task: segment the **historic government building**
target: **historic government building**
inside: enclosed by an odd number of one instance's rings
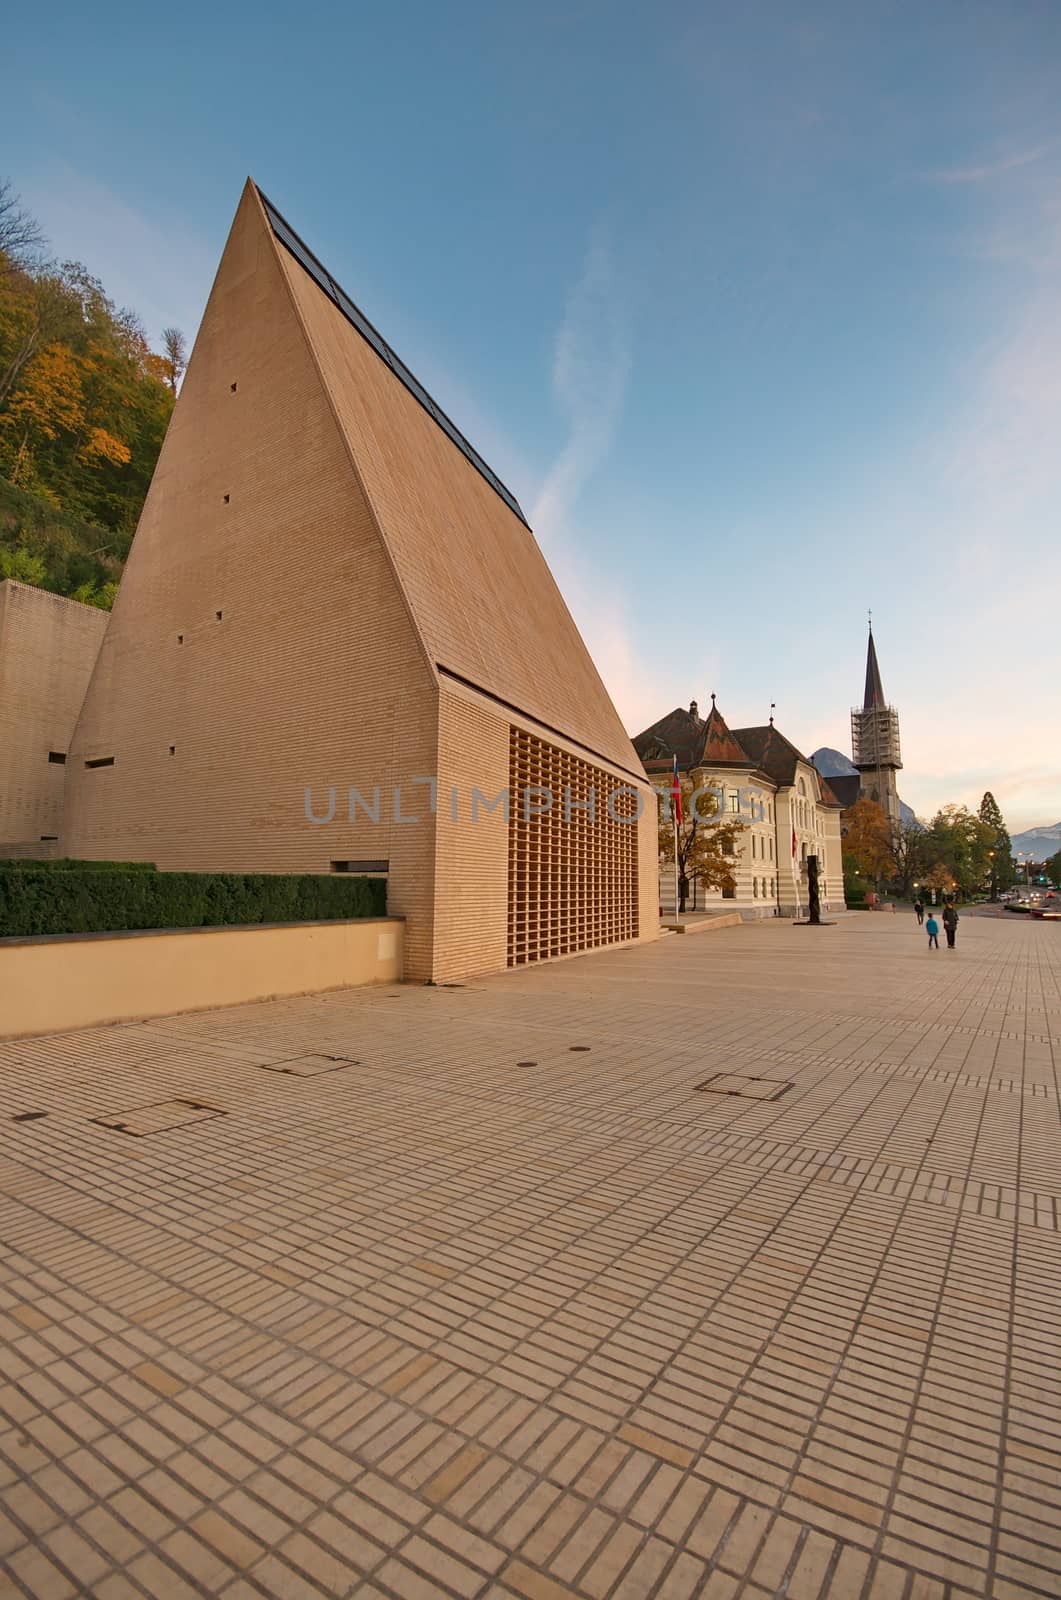
[[[744,821],[737,861],[729,881],[723,888],[696,890],[699,907],[738,910],[747,918],[794,915],[808,906],[808,856],[817,855],[822,909],[844,908],[839,818],[841,807],[828,782],[774,724],[729,730],[713,696],[708,718],[701,718],[695,700],[686,711],[679,707],[634,738],[634,746],[654,780],[664,788],[676,756],[680,772],[724,798],[726,812]],[[673,907],[673,868],[669,865],[660,875],[661,904]]]
[[[438,981],[655,936],[658,930],[656,803],[644,772],[515,498],[260,191],[248,181],[231,230],[68,755],[62,851],[70,856],[151,859],[164,869],[372,873],[387,876],[389,912],[406,917],[407,976]]]

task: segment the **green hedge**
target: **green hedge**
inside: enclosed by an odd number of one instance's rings
[[[0,937],[348,919],[386,915],[386,880],[343,875],[204,874],[179,872],[103,872],[96,870],[68,870],[56,874],[0,870]]]
[[[0,872],[13,871],[50,872],[62,871],[158,872],[155,863],[143,861],[127,861],[81,860],[74,858],[40,859],[0,858]]]

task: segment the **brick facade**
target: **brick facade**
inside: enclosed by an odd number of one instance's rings
[[[248,184],[230,235],[150,491],[74,742],[63,847],[82,856],[149,857],[165,868],[328,871],[337,863],[385,862],[391,913],[407,917],[407,975],[450,979],[506,964],[507,840],[497,817],[468,817],[473,786],[492,798],[507,784],[510,728],[515,722],[648,790],[639,762],[529,530],[273,233],[256,189]],[[655,933],[655,850],[639,856],[639,871],[651,884],[652,916],[638,918],[642,938]],[[449,813],[450,789],[459,790],[457,821]],[[435,812],[425,780],[438,782]]]
[[[106,612],[13,580],[0,582],[0,854],[53,855],[60,830],[66,765],[76,722],[107,624]]]

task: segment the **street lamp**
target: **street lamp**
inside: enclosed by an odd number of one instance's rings
[[[996,889],[995,866],[995,851],[989,850],[988,855],[990,866],[990,898],[991,902],[995,901],[997,897]]]

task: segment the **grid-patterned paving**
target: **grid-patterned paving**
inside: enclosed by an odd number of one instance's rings
[[[1061,1161],[1056,1070],[1061,1044],[1061,938],[1053,926],[964,917],[957,952],[929,952],[911,920],[852,916],[825,930],[763,924],[530,969],[450,989],[364,990],[0,1045],[0,1337],[0,1596],[360,1597],[537,1600],[704,1596],[708,1600],[1010,1600],[1061,1593],[1058,1472]],[[717,1074],[791,1083],[778,1101],[697,1092]],[[191,1103],[224,1113],[190,1120],[153,1109]]]

